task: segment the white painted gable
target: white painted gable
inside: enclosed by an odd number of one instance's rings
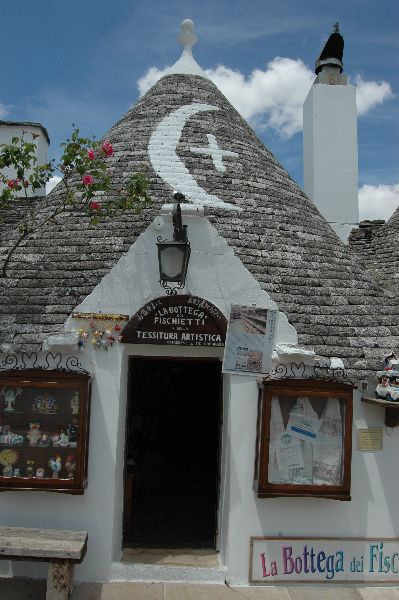
[[[228,319],[231,304],[253,305],[265,308],[278,308],[268,295],[235,255],[232,249],[203,215],[202,207],[182,204],[183,223],[188,225],[188,236],[191,246],[191,254],[185,287],[181,294],[190,294],[204,298],[219,308]],[[75,310],[79,312],[92,312],[117,313],[133,315],[148,301],[165,294],[159,283],[159,272],[156,241],[159,235],[164,239],[173,239],[172,205],[165,205],[161,213],[145,231],[92,292]],[[297,344],[297,335],[295,329],[289,324],[286,316],[279,311],[276,342],[290,344]],[[76,328],[76,324],[70,318],[66,328]]]

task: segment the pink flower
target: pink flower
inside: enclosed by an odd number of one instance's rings
[[[93,149],[89,149],[87,153],[88,157],[90,160],[94,160],[95,158],[95,153]]]
[[[82,183],[87,186],[89,186],[93,184],[94,182],[94,178],[90,175],[87,174],[82,177]]]
[[[29,187],[30,183],[29,180],[24,180],[23,185],[25,188]]]
[[[113,153],[113,148],[111,144],[108,140],[106,140],[102,143],[101,148],[102,150],[107,157],[112,155]]]
[[[90,209],[95,210],[100,210],[102,205],[101,204],[100,202],[95,201],[91,201],[89,204]]]
[[[8,179],[7,184],[10,189],[13,189],[19,185],[19,180],[17,179],[13,179],[15,180],[9,180]]]

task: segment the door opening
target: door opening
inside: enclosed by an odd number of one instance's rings
[[[204,359],[132,358],[130,364],[127,434],[124,521],[124,546],[161,548],[168,547],[215,548],[216,541],[219,476],[220,398],[221,364],[218,360]]]

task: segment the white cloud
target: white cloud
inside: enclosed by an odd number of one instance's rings
[[[8,116],[10,107],[0,102],[0,118],[2,119]]]
[[[212,69],[206,70],[207,74],[244,118],[253,122],[256,127],[261,129],[268,128],[273,130],[281,137],[287,139],[291,137],[302,130],[302,111],[303,103],[315,77],[313,71],[306,66],[301,60],[282,57],[276,57],[267,64],[265,69],[254,69],[251,74],[247,76],[240,72],[220,65]],[[390,85],[386,82],[365,81],[359,75],[356,79],[358,115],[362,116],[370,110],[393,96]],[[166,73],[169,67],[162,69],[151,67],[143,77],[138,80],[138,87],[141,96]]]
[[[170,66],[166,66],[163,70],[153,66],[149,68],[146,74],[137,81],[137,86],[139,90],[140,96],[143,96],[159,79],[165,75],[168,70],[169,70]]]
[[[399,205],[399,183],[392,185],[363,185],[359,190],[359,204],[360,220],[369,219],[389,219],[392,214]]]
[[[277,57],[268,63],[265,70],[256,69],[246,78],[242,73],[220,66],[206,72],[245,119],[250,120],[256,119],[258,126],[265,126],[275,130],[282,138],[289,138],[302,129],[302,108],[304,100],[314,80],[314,75],[301,60],[294,60],[289,58]]]
[[[390,84],[384,81],[377,82],[375,81],[364,81],[359,74],[355,79],[357,111],[359,116],[363,115],[371,109],[389,99],[393,97],[393,95]]]
[[[62,180],[62,178],[58,176],[54,176],[50,178],[46,185],[46,194],[49,194],[54,187]]]

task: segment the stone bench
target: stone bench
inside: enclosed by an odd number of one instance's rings
[[[51,529],[41,529],[10,527],[0,527],[0,559],[38,561],[49,563],[48,569],[47,588],[46,600],[67,600],[73,591],[73,572],[75,563],[81,563],[86,553],[88,534],[83,531],[71,531]]]

